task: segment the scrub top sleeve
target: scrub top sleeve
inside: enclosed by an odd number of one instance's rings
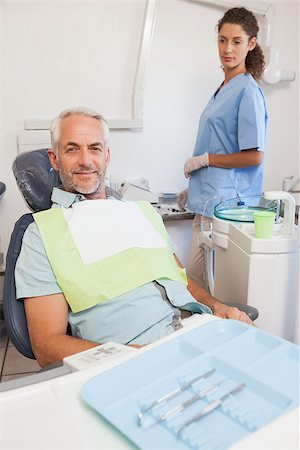
[[[267,114],[265,102],[261,89],[250,86],[252,87],[246,89],[239,105],[238,120],[238,135],[239,149],[242,150],[256,148],[260,151],[264,151],[265,149],[267,118]]]
[[[21,251],[16,264],[15,274],[16,290],[16,294],[18,299],[54,294],[62,292],[58,285],[50,264],[38,229],[35,223],[30,224],[25,233],[23,238]]]

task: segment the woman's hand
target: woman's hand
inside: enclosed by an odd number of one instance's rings
[[[186,207],[187,203],[188,193],[188,189],[184,189],[186,190],[181,191],[178,196],[177,203],[179,210],[184,211]]]
[[[184,174],[186,178],[190,178],[190,173],[201,168],[209,166],[209,155],[207,152],[199,156],[192,157],[187,159],[184,166]]]

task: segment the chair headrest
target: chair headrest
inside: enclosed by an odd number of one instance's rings
[[[17,156],[13,163],[12,168],[18,186],[25,200],[31,211],[36,212],[49,209],[51,206],[51,196],[53,188],[62,185],[58,173],[51,166],[48,155],[48,149],[44,148],[44,149],[35,150],[22,153]],[[120,194],[110,187],[106,187],[106,194],[120,200],[121,198]]]
[[[0,182],[0,201],[2,197],[3,196],[6,189],[6,185],[2,182]]]
[[[51,167],[48,155],[48,149],[44,148],[44,149],[35,150],[22,153],[17,156],[13,163],[12,169],[19,188],[27,204],[32,211],[36,212],[50,208],[51,204],[51,197],[52,189],[60,184],[59,174]]]

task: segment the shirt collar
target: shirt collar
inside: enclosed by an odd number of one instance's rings
[[[68,192],[56,187],[54,187],[52,193],[51,200],[53,204],[58,205],[64,208],[68,208],[72,206],[75,203],[80,201],[87,200],[86,199],[85,195]]]
[[[64,208],[70,208],[74,203],[82,201],[87,200],[85,196],[83,194],[67,192],[57,187],[54,187],[52,192],[51,199],[53,206],[60,206]],[[106,188],[106,198],[109,199],[114,199],[121,200],[121,198],[119,194],[115,191],[107,187]]]

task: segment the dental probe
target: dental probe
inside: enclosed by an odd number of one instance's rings
[[[218,399],[208,404],[200,410],[200,412],[195,415],[190,419],[188,420],[180,427],[178,431],[179,436],[182,432],[184,428],[185,428],[192,423],[197,421],[201,419],[203,417],[207,415],[216,409],[229,397],[237,393],[242,390],[245,386],[245,384],[241,384],[236,387]]]
[[[203,398],[211,391],[217,388],[220,384],[224,382],[222,379],[219,383],[213,384],[205,388],[191,398],[187,400],[182,403],[177,405],[160,416],[159,421],[164,421],[170,418],[178,413],[183,411],[186,408],[198,400]]]
[[[145,413],[152,409],[153,407],[158,405],[164,402],[166,402],[172,399],[181,393],[185,390],[190,387],[197,381],[203,378],[206,378],[212,374],[215,370],[216,369],[211,369],[211,370],[201,375],[196,377],[189,382],[188,383],[184,383],[183,385],[168,393],[156,400],[147,407],[145,409],[141,409],[139,413],[138,414],[138,425],[141,426],[141,423]]]

